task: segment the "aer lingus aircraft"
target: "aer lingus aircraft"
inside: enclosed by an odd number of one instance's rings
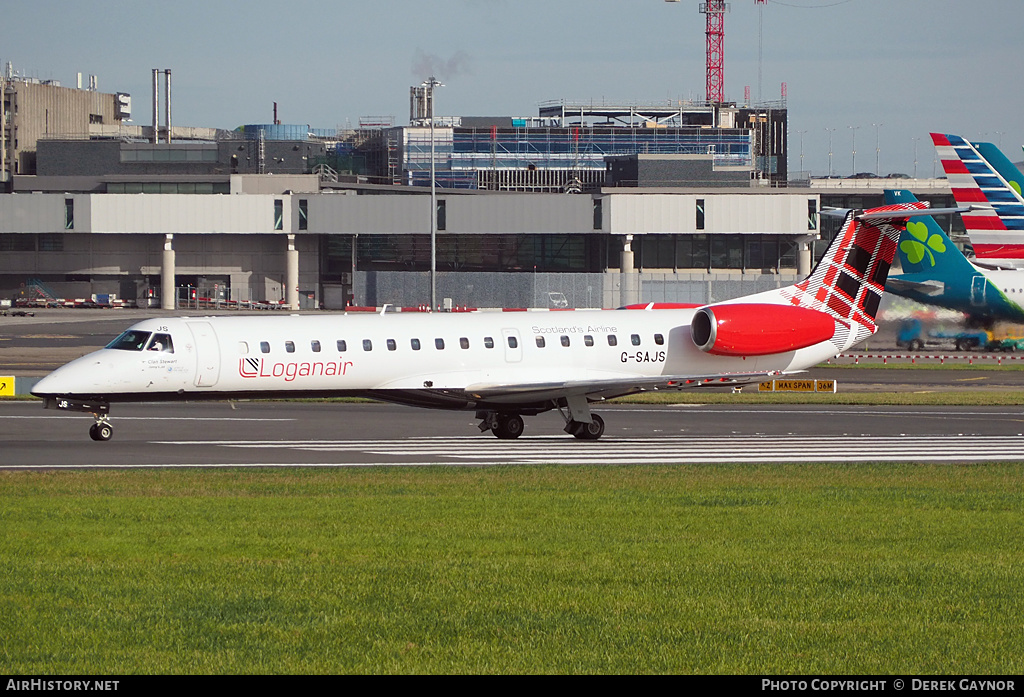
[[[876,332],[875,317],[900,234],[908,217],[927,213],[924,203],[907,203],[847,214],[844,225],[809,278],[792,286],[704,306],[656,310],[584,310],[564,312],[397,313],[267,317],[154,318],[137,323],[100,350],[74,360],[39,381],[32,390],[50,408],[89,412],[96,418],[89,435],[95,440],[109,440],[113,430],[108,418],[111,403],[144,401],[359,395],[415,406],[476,411],[481,428],[501,438],[516,438],[524,431],[523,417],[557,409],[566,421],[566,431],[579,439],[594,440],[603,435],[604,421],[591,411],[591,403],[636,392],[752,382],[763,377],[801,371],[843,351]]]
[[[965,313],[971,326],[989,326],[998,321],[1024,322],[1024,270],[984,268],[967,259],[946,235],[931,216],[922,216],[906,223],[906,231],[901,238],[898,251],[902,273],[889,275],[885,291],[920,302]],[[902,190],[885,190],[885,204],[908,203],[918,200],[911,192]],[[967,220],[967,209],[956,209]]]

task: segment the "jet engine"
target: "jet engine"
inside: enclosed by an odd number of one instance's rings
[[[797,350],[831,339],[836,331],[835,321],[831,316],[813,309],[789,305],[763,304],[722,304],[714,306],[706,306],[696,312],[691,323],[691,337],[700,350],[714,355],[733,356],[759,356]]]

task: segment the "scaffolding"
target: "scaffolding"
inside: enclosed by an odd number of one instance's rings
[[[560,192],[578,191],[602,184],[606,171],[606,156],[635,154],[674,154],[711,156],[714,167],[754,167],[754,133],[748,129],[697,127],[668,127],[574,126],[537,128],[519,127],[463,128],[435,128],[435,155],[438,186],[449,188]],[[403,167],[407,185],[429,185],[430,138],[428,129],[408,128],[404,130]]]
[[[649,104],[623,103],[598,103],[591,101],[550,100],[539,104],[539,117],[553,121],[553,125],[563,127],[575,125],[614,125],[628,127],[661,127],[665,126],[710,125],[714,124],[716,107],[705,102],[681,100]]]

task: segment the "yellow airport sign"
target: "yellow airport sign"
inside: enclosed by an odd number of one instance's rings
[[[799,379],[772,379],[774,380],[760,382],[758,386],[758,392],[816,392],[835,393],[837,390],[837,382],[833,380]]]
[[[0,376],[0,396],[15,396],[15,377],[11,376]]]

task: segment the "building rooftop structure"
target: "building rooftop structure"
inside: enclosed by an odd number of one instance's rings
[[[81,88],[81,73],[77,88],[62,87],[58,81],[36,79],[16,74],[8,62],[0,80],[0,177],[0,182],[7,182],[15,174],[35,174],[37,141],[58,135],[78,137],[88,137],[95,132],[119,128],[129,120],[131,115],[131,96],[121,92],[110,94],[98,92],[96,76],[90,76],[89,88]]]
[[[543,192],[575,192],[595,189],[606,183],[607,158],[640,155],[698,155],[710,158],[713,170],[747,170],[747,185],[784,185],[786,178],[786,110],[783,102],[758,107],[684,102],[660,104],[617,104],[559,101],[541,103],[538,117],[447,117],[434,119],[433,140],[435,179],[440,187]],[[429,180],[431,143],[431,130],[422,105],[414,98],[408,127],[393,128],[391,139],[400,163],[395,183],[420,186]],[[707,181],[692,180],[692,184],[720,182],[723,177],[713,176]]]

